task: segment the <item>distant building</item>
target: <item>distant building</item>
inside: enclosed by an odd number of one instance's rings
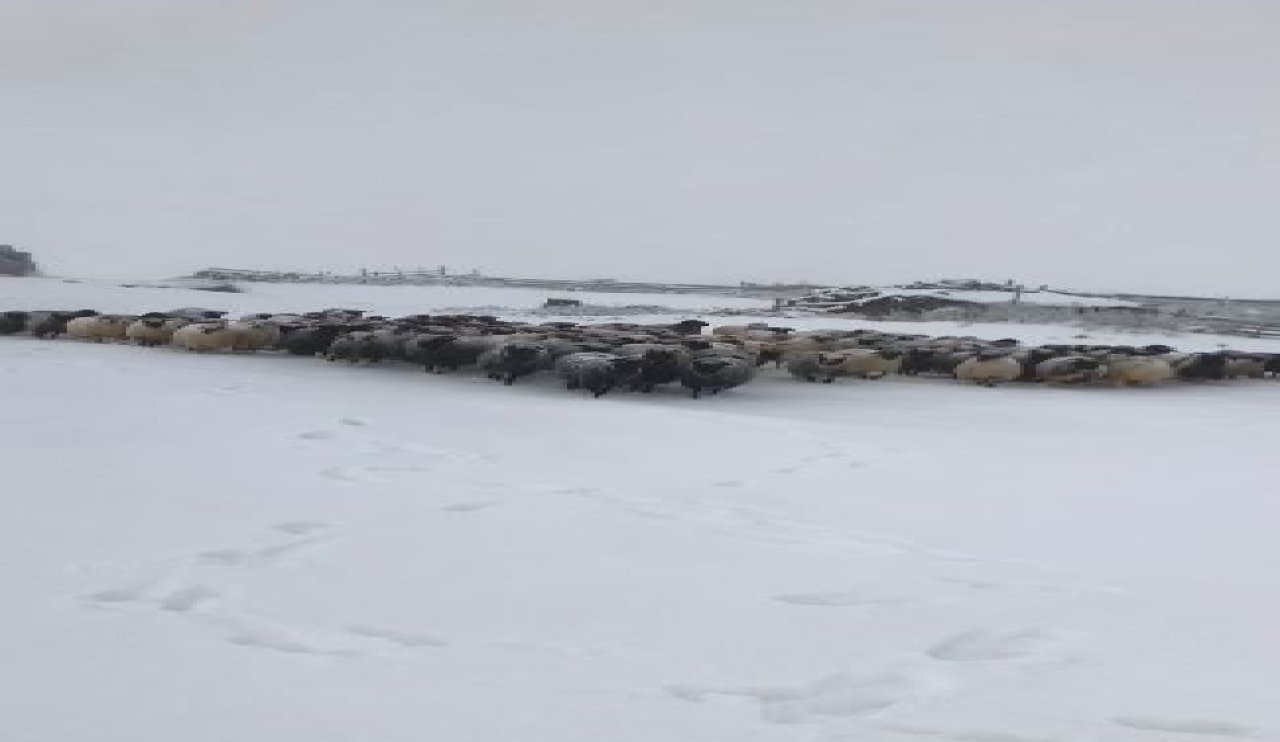
[[[0,275],[9,276],[32,276],[38,273],[37,267],[30,253],[19,251],[10,245],[0,245]]]

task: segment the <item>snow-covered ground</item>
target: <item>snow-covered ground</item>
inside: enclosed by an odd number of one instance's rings
[[[1137,307],[1141,305],[1133,301],[1100,297],[1089,297],[1048,290],[1041,291],[1027,290],[1018,295],[1018,302],[1025,304],[1046,306]],[[1014,296],[1013,292],[955,289],[893,289],[886,292],[902,296],[930,296],[988,304],[1006,304],[1013,302]]]
[[[334,306],[402,316],[431,309],[505,308],[523,311],[540,307],[548,297],[575,299],[597,306],[657,305],[680,309],[692,308],[769,309],[772,301],[734,297],[679,294],[655,294],[572,292],[517,288],[430,286],[386,286],[350,284],[304,284],[242,283],[245,294],[225,294],[180,288],[122,287],[121,282],[91,281],[70,284],[56,279],[0,278],[0,303],[6,308],[53,308],[58,301],[77,300],[92,308],[107,307],[110,311],[133,312],[195,305],[244,313],[270,311],[297,311]]]
[[[866,289],[859,287],[819,289],[803,299],[808,302],[830,303],[863,303],[890,296],[942,298],[984,304],[1012,304],[1016,294],[1009,291],[955,288],[951,289],[890,286],[876,289]],[[1141,304],[1127,300],[1079,295],[1046,289],[1042,290],[1025,290],[1016,296],[1020,304],[1060,307],[1119,307],[1136,308]],[[863,299],[851,300],[847,296],[871,293]]]
[[[1174,742],[1178,740],[1280,739],[1276,513],[1280,383],[1265,381],[1134,390],[1015,387],[992,390],[923,379],[808,386],[770,373],[747,387],[697,402],[675,392],[589,399],[540,380],[508,389],[468,374],[428,377],[409,368],[353,368],[280,355],[230,356],[1,337],[4,561],[3,738],[17,742],[257,741],[782,742]],[[229,296],[48,282],[22,296],[2,282],[0,306],[133,309],[195,304],[249,311],[353,304],[397,312],[399,289],[324,287]],[[996,325],[1002,337],[1027,326]]]

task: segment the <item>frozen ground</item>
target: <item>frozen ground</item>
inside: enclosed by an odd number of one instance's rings
[[[431,377],[403,368],[347,368],[287,356],[195,356],[173,351],[0,337],[0,374],[6,390],[0,440],[4,468],[3,657],[4,738],[13,742],[351,742],[834,742],[1165,742],[1280,738],[1276,512],[1279,383],[1267,381],[1143,390],[979,389],[926,379],[811,386],[773,377],[697,403],[678,394],[587,399],[540,382],[507,389],[468,375]],[[35,305],[126,309],[57,282]],[[199,294],[160,306],[252,301],[256,295]],[[270,297],[268,310],[349,304]]]

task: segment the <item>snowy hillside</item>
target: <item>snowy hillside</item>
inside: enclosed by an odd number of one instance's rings
[[[199,356],[166,349],[1,337],[4,540],[4,738],[16,742],[376,742],[1153,742],[1280,738],[1280,644],[1276,644],[1275,533],[1279,383],[1270,380],[1143,389],[974,388],[931,379],[804,385],[775,374],[715,398],[694,401],[681,394],[574,396],[543,380],[508,389],[470,375],[430,377],[407,367],[355,368],[272,354]],[[430,295],[380,287],[258,286],[242,295],[23,280],[0,282],[0,308],[86,307],[119,311],[200,305],[240,312],[354,306],[395,314],[469,304],[509,307],[506,316],[540,304],[542,294]],[[989,336],[1071,337],[1072,328],[997,325]],[[696,313],[723,298],[662,296]],[[791,322],[873,327],[874,323],[818,318]],[[1186,347],[1217,338],[1159,338]]]

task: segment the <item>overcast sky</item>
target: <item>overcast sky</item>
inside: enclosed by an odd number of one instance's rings
[[[544,0],[0,0],[0,241],[31,250],[51,273],[159,278],[209,266],[344,270],[367,266],[447,266],[496,274],[720,281],[785,279],[858,284],[948,276],[1007,278],[1072,287],[1280,296],[1280,3],[1275,0]]]

